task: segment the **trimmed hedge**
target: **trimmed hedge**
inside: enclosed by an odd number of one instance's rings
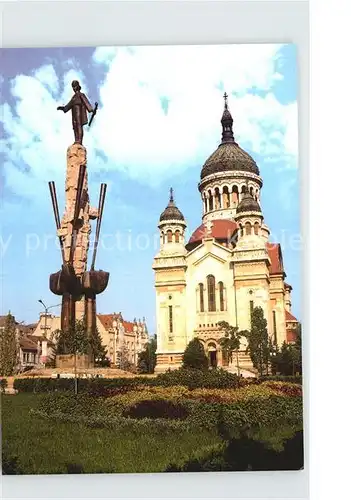
[[[167,386],[184,386],[190,389],[203,388],[215,389],[236,388],[247,384],[246,380],[237,376],[237,375],[222,369],[211,370],[205,371],[179,368],[180,369],[161,374],[156,377],[156,385]]]
[[[3,392],[4,393],[7,386],[8,385],[7,380],[8,379],[1,379],[0,382],[0,392]]]
[[[274,375],[270,375],[266,376],[261,376],[258,380],[257,378],[257,383],[260,383],[266,381],[267,381],[288,382],[302,385],[302,376],[294,376]]]
[[[21,392],[47,393],[56,392],[74,392],[75,382],[74,378],[69,379],[67,378],[54,379],[42,378],[25,378],[21,379],[15,379],[14,384],[14,388]],[[145,377],[139,377],[135,378],[122,378],[104,379],[100,378],[94,379],[86,379],[78,378],[78,392],[90,392],[99,394],[99,392],[103,393],[111,389],[130,389],[136,386],[152,382],[152,380]]]
[[[152,386],[161,386],[168,387],[177,385],[186,387],[190,389],[203,388],[236,388],[248,384],[245,380],[224,370],[212,370],[205,372],[199,370],[179,369],[163,374],[161,374],[154,378],[143,377],[125,378],[108,378],[84,379],[78,378],[78,392],[87,392],[103,396],[110,396],[114,394],[119,394],[143,385]],[[74,391],[74,379],[23,378],[14,380],[14,388],[20,392],[41,392]]]

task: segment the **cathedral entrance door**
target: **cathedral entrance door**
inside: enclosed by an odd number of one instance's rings
[[[208,347],[209,361],[210,367],[215,368],[217,367],[217,351],[216,347],[214,343],[210,343]]]

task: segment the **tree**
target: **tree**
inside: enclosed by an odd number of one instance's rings
[[[251,318],[251,331],[247,332],[247,338],[248,342],[247,351],[250,355],[253,365],[258,371],[261,377],[265,372],[267,373],[269,364],[270,356],[269,338],[267,328],[267,322],[264,316],[263,309],[260,307],[254,307]]]
[[[75,354],[79,355],[88,354],[89,350],[89,344],[88,337],[84,322],[83,320],[77,320],[71,328],[65,331],[59,330],[56,348],[56,354]]]
[[[246,335],[246,332],[241,332],[238,327],[231,326],[228,322],[222,321],[217,324],[224,332],[224,336],[219,341],[223,351],[228,360],[228,361],[232,362],[232,356],[234,351],[236,354],[236,358],[237,370],[238,376],[240,376],[240,372],[238,352],[240,348],[240,343],[241,337]]]
[[[92,336],[91,343],[90,343],[92,355],[96,365],[103,367],[107,367],[111,364],[107,358],[107,350],[102,343],[102,339],[101,335],[97,329],[93,332]]]
[[[82,355],[91,353],[95,363],[101,366],[108,366],[108,361],[106,357],[107,351],[103,345],[101,336],[97,329],[93,333],[91,339],[89,339],[84,320],[77,320],[73,326],[69,330],[65,331],[57,330],[55,334],[57,341],[55,349],[55,355],[60,354],[71,354]]]
[[[9,312],[6,318],[4,328],[0,332],[0,376],[10,376],[14,374],[17,360],[17,351],[16,328],[16,322],[14,317]]]
[[[144,373],[154,373],[154,369],[156,364],[156,356],[157,342],[155,338],[151,338],[149,342],[145,345],[145,349],[139,354],[138,364],[138,368],[139,372]]]
[[[298,325],[296,335],[296,339],[294,343],[290,344],[283,342],[281,348],[276,350],[276,354],[271,358],[272,365],[272,369],[273,369],[283,375],[294,375],[297,373],[302,374],[302,354],[301,331],[301,327],[302,326]]]
[[[128,348],[125,342],[124,342],[121,348],[119,355],[119,367],[121,370],[128,371],[132,371],[133,365],[130,360]]]
[[[297,372],[301,375],[302,375],[302,336],[301,325],[302,324],[298,323],[297,327],[295,344],[294,342],[293,346],[295,352],[294,353],[294,366],[293,375]]]
[[[183,354],[183,358],[182,359],[184,368],[207,370],[208,368],[208,360],[204,348],[202,344],[198,338],[194,338],[194,339],[190,341],[185,350]]]
[[[274,367],[276,372],[280,373],[282,375],[292,375],[292,365],[291,346],[284,341],[279,350],[279,347],[273,361]]]

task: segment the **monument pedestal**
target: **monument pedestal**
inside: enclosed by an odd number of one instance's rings
[[[73,369],[75,368],[80,369],[84,369],[93,368],[94,364],[88,355],[79,355],[75,356],[74,354],[67,354],[63,355],[56,355],[56,368],[64,369],[67,368]]]

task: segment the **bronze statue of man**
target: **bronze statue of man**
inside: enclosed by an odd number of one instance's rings
[[[74,133],[75,139],[75,143],[82,144],[83,136],[83,126],[88,123],[87,112],[95,114],[97,107],[97,103],[95,103],[95,109],[93,109],[88,99],[85,94],[81,92],[81,87],[78,81],[74,80],[72,83],[72,87],[74,92],[73,96],[67,105],[57,107],[57,110],[64,111],[65,113],[72,109],[72,122]]]

